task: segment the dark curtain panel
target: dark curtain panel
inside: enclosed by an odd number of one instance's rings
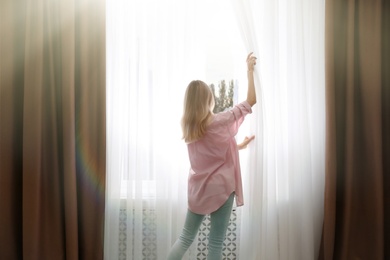
[[[371,0],[326,0],[326,92],[327,120],[325,207],[323,237],[319,259],[390,259],[389,247],[390,243],[389,229],[390,225],[390,169],[389,165],[390,159],[389,141],[390,129],[390,97],[389,93],[390,81],[390,46],[389,1]]]
[[[28,1],[1,1],[0,8],[0,259],[56,259],[103,259],[103,248],[105,177],[105,13],[104,0],[33,0]]]
[[[382,98],[381,103],[382,109],[382,113],[383,145],[382,149],[383,153],[383,178],[384,200],[384,259],[390,259],[390,1],[383,0],[382,3],[382,29],[381,27],[382,35],[381,43],[382,49],[381,69],[382,73]]]

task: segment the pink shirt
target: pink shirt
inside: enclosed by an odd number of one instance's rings
[[[189,174],[188,185],[188,206],[191,211],[198,214],[208,214],[215,211],[224,204],[233,191],[235,193],[237,206],[243,206],[243,196],[241,174],[239,160],[238,150],[235,136],[246,115],[253,112],[250,106],[246,100],[228,111],[222,112],[214,115],[211,124],[209,125],[205,134],[200,140],[188,144],[188,150],[191,167]]]

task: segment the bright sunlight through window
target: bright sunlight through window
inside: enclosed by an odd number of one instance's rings
[[[134,147],[135,139],[142,139],[145,149],[137,144],[137,153],[128,153],[135,158],[121,158],[118,166],[113,165],[121,174],[120,188],[121,198],[135,197],[150,198],[156,197],[156,173],[152,166],[142,166],[143,157],[161,157],[154,153],[156,142],[154,137],[160,118],[155,118],[153,105],[162,107],[175,110],[172,116],[176,129],[174,134],[166,132],[165,128],[160,126],[159,134],[165,137],[168,143],[171,137],[176,138],[181,135],[179,124],[181,114],[184,89],[190,80],[198,78],[213,86],[217,99],[222,92],[218,88],[226,83],[226,96],[233,94],[233,103],[237,102],[240,95],[238,86],[241,85],[237,79],[246,74],[245,61],[246,53],[237,26],[231,4],[227,1],[218,0],[216,1],[199,1],[195,10],[186,10],[190,13],[197,11],[202,15],[196,15],[194,20],[188,23],[193,26],[196,39],[190,37],[187,30],[180,27],[188,17],[180,14],[180,6],[171,6],[167,0],[162,4],[158,1],[146,4],[135,1],[130,1],[135,7],[125,9],[138,10],[152,6],[150,17],[140,16],[136,13],[132,14],[120,14],[123,6],[132,4],[123,0],[111,4],[106,8],[118,10],[110,13],[116,13],[115,17],[108,17],[107,28],[108,88],[113,90],[106,95],[119,95],[108,109],[115,109],[110,130],[118,133],[113,135],[113,142],[122,144],[121,149],[130,149]],[[174,104],[162,103],[159,97],[150,96],[147,91],[156,88],[162,89],[163,83],[173,79],[160,78],[160,73],[171,74],[167,67],[158,67],[155,62],[164,59],[175,66],[175,60],[171,59],[169,49],[174,48],[179,50],[182,46],[169,46],[170,42],[169,36],[175,39],[192,41],[196,48],[192,50],[194,54],[187,54],[186,62],[196,64],[187,71],[186,81],[174,83],[182,85],[181,92],[174,91],[178,102]],[[145,125],[137,133],[131,125],[134,120]],[[138,115],[136,111],[140,102],[145,103],[145,111]],[[172,23],[178,26],[172,31],[167,27]],[[127,95],[131,96],[128,102],[122,98]],[[139,75],[133,76],[132,71],[136,71]],[[184,146],[181,140],[176,145]],[[162,21],[161,14],[167,20]],[[128,126],[131,132],[125,132]],[[156,158],[155,162],[164,160]],[[140,191],[137,196],[137,186]],[[158,35],[163,32],[167,35]],[[149,21],[152,16],[154,21]]]

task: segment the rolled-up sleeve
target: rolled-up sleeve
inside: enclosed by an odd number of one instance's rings
[[[237,105],[232,109],[227,112],[231,114],[229,118],[228,125],[229,131],[232,136],[235,136],[237,133],[239,128],[244,120],[245,116],[252,113],[252,111],[251,107],[247,101],[245,101]]]

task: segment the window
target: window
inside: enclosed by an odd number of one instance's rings
[[[112,103],[108,105],[108,115],[110,135],[114,139],[108,141],[116,143],[114,150],[121,149],[119,155],[109,152],[108,159],[113,163],[110,171],[120,172],[120,198],[139,197],[141,189],[142,198],[147,199],[156,197],[156,178],[159,173],[156,167],[163,164],[165,154],[160,154],[163,146],[170,147],[169,140],[182,136],[179,124],[185,88],[189,81],[198,78],[210,85],[215,93],[216,102],[215,113],[219,112],[233,106],[240,99],[239,76],[246,73],[245,62],[246,53],[239,35],[233,11],[229,2],[218,0],[204,3],[205,8],[201,9],[207,19],[195,19],[190,24],[194,29],[189,33],[182,25],[179,19],[187,19],[185,11],[192,13],[191,6],[171,6],[171,1],[154,2],[150,14],[154,21],[144,16],[150,12],[134,10],[148,9],[149,5],[145,1],[113,2],[107,7],[109,13],[116,16],[108,16],[107,31],[108,91],[107,95]],[[173,72],[182,70],[177,54],[166,50],[171,50],[185,53],[187,61],[193,63],[190,71],[183,71],[187,75],[176,80]],[[176,125],[175,133],[168,133],[163,124]],[[188,54],[181,43],[199,48]],[[161,110],[167,110],[169,123],[162,120]],[[180,160],[186,160],[186,151],[182,149]],[[155,141],[162,138],[159,147],[155,149]],[[156,63],[166,59],[167,67]],[[182,14],[174,9],[184,8]],[[168,81],[173,81],[172,86],[166,85]],[[184,146],[180,139],[177,145]],[[176,89],[180,84],[181,92]],[[115,99],[110,97],[116,95]]]

